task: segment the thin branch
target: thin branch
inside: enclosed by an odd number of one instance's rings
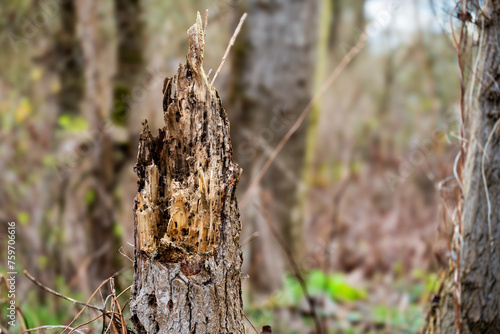
[[[456,155],[453,168],[454,179],[455,178],[460,189],[460,193],[463,194],[463,187],[459,173],[458,168],[459,165],[461,161],[461,156],[462,154],[460,150]]]
[[[453,13],[458,7],[461,2],[463,14],[466,14],[467,0],[458,0],[455,7],[451,13],[450,18],[450,23],[453,39],[457,52],[459,69],[460,87],[460,137],[465,138],[465,107],[464,103],[465,97],[464,69],[463,52],[465,44],[464,43],[464,34],[466,26],[466,22],[462,21],[458,41],[456,37],[452,21]],[[454,169],[454,174],[460,187],[460,192],[457,193],[458,200],[457,211],[458,209],[457,217],[458,223],[456,227],[457,233],[457,241],[460,242],[462,235],[462,218],[463,194],[462,180],[463,160],[466,154],[466,144],[463,142],[460,143],[460,151],[455,162]],[[460,269],[461,243],[458,243],[456,250],[456,258],[453,279],[454,277],[455,327],[458,334],[461,334],[461,298]]]
[[[349,171],[349,174],[345,180],[343,181],[333,197],[333,207],[334,211],[332,217],[332,227],[329,234],[324,256],[325,258],[324,265],[325,273],[330,273],[330,260],[331,256],[330,251],[330,245],[332,245],[334,239],[339,226],[340,205],[344,195],[353,178],[353,173]]]
[[[56,296],[69,301],[75,304],[85,306],[98,311],[104,314],[104,310],[94,305],[82,302],[66,296],[49,288],[38,281],[25,270],[23,272],[25,276],[35,284],[44,290]]]
[[[125,254],[123,247],[122,245],[118,250],[119,253],[123,256],[127,258],[130,262],[134,263],[134,260],[133,260]]]
[[[18,306],[15,307],[17,314],[20,319],[19,324],[20,322],[21,329],[21,333],[22,333],[27,330],[26,325],[26,323],[29,327],[29,323],[28,323],[26,318],[21,310]]]
[[[86,306],[84,306],[67,326],[67,328],[65,328],[61,334],[63,334],[66,330],[70,329],[70,326],[76,321],[86,308]],[[108,282],[110,278],[108,278],[104,280],[94,292],[91,296],[87,301],[87,303],[91,303],[90,302],[96,294],[101,289],[104,284]]]
[[[207,28],[208,24],[208,14],[209,10],[207,8],[205,12],[205,16],[204,33],[204,42],[206,43]]]
[[[49,329],[55,329],[64,328],[67,326],[61,325],[45,325],[47,326],[42,326],[34,328],[27,329],[22,332],[23,333],[35,331],[37,331]],[[69,328],[67,328],[72,330],[70,331],[74,331],[81,334],[85,334],[85,332],[80,331],[75,328]],[[101,316],[103,315],[98,315]]]
[[[257,231],[255,232],[247,238],[240,243],[240,248],[251,242],[252,240],[259,236],[259,232]]]
[[[116,304],[116,296],[114,282],[114,278],[110,278],[109,284],[110,282],[111,293],[106,300],[107,302],[108,298],[111,298],[111,313],[111,318],[108,326],[104,333],[108,333],[112,327],[112,326],[116,328],[116,327],[114,323],[116,321],[114,317],[116,312],[114,312]],[[118,313],[121,317],[122,316],[121,311],[119,308],[119,303],[118,305]],[[104,326],[103,329],[104,331]]]
[[[313,317],[316,329],[316,333],[319,334],[323,333],[319,319],[316,313],[314,302],[309,293],[307,287],[306,283],[301,273],[298,265],[294,258],[292,253],[290,249],[286,243],[281,237],[279,233],[271,222],[268,213],[262,208],[257,205],[254,205],[257,209],[262,215],[273,235],[285,253],[291,265],[297,279],[302,289],[310,308],[311,316]]]
[[[253,329],[256,332],[254,333],[260,334],[257,329],[256,329],[252,323],[249,319],[247,315],[244,312],[243,314],[244,316],[247,321]]]
[[[103,334],[107,332],[105,320],[106,320],[104,316],[103,318],[103,327],[101,333]],[[108,300],[112,298],[112,296],[111,294],[107,296],[104,302],[103,310],[104,309],[106,309],[106,306],[108,302]],[[113,304],[112,305],[111,310],[110,325],[113,320],[113,316],[114,311]]]
[[[128,287],[119,294],[116,298],[119,298],[122,294],[131,289],[132,285],[131,285]]]
[[[357,54],[361,51],[366,41],[366,34],[362,34],[356,44],[344,57],[321,87],[319,91],[316,93],[290,129],[282,139],[257,175],[257,177],[253,180],[242,199],[241,204],[243,209],[246,205],[254,188],[258,185],[269,168],[279,153],[283,148],[291,137],[298,129],[316,102],[327,90],[335,81],[340,74]]]
[[[484,188],[487,202],[488,220],[488,229],[490,245],[492,248],[494,244],[493,242],[491,222],[491,204],[488,187],[487,184],[485,172],[485,162],[488,146],[491,140],[493,135],[496,131],[498,125],[500,121],[500,119],[495,122],[495,123],[487,139],[486,144],[483,151],[482,164],[482,169],[481,167]]]
[[[245,20],[247,16],[247,13],[244,13],[242,16],[236,29],[225,52],[221,62],[211,82],[211,85],[213,85],[226,60],[231,48],[234,44],[237,37],[241,29],[242,25]]]
[[[104,315],[104,313],[103,313],[88,321],[83,323],[72,329],[71,330],[68,334],[70,334],[75,331],[79,328],[83,326],[93,322],[94,321],[98,319]]]

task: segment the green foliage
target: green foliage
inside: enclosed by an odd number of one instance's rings
[[[397,307],[393,307],[385,305],[377,305],[370,307],[369,312],[371,315],[370,320],[373,324],[382,325],[385,327],[390,328],[399,329],[403,333],[416,333],[420,328],[424,320],[424,315],[421,307],[416,305],[410,305],[407,309],[403,310]]]
[[[367,293],[364,289],[352,286],[346,280],[344,275],[338,274],[328,275],[321,271],[316,269],[307,274],[305,278],[307,289],[310,295],[314,296],[321,295],[328,295],[332,300],[340,302],[347,302],[358,301],[366,298]],[[275,294],[268,300],[267,307],[273,308],[278,307],[297,306],[305,297],[302,287],[296,277],[292,275],[286,275],[283,288],[279,292]]]
[[[89,190],[85,193],[84,197],[85,205],[86,203],[87,207],[92,205],[94,202],[96,198],[96,194],[94,190]]]
[[[36,287],[28,291],[26,299],[19,305],[27,321],[27,323],[31,328],[46,325],[63,325],[69,323],[79,310],[79,307],[75,306],[70,302],[61,299],[45,292],[41,292],[43,295],[43,302],[40,301],[40,292]],[[80,292],[76,293],[70,289],[63,276],[56,276],[54,290],[78,300],[86,300],[85,296]],[[87,318],[84,315],[82,319]]]
[[[244,311],[247,316],[251,319],[253,325],[259,328],[265,325],[268,325],[273,323],[274,317],[272,312],[268,310],[263,309],[259,309],[253,308],[255,309],[245,309]],[[247,332],[250,333],[254,333],[252,329]]]
[[[333,274],[329,275],[317,269],[311,271],[306,278],[306,284],[308,291],[311,295],[327,294],[332,300],[339,301],[356,301],[364,299],[367,297],[367,293],[364,289],[352,286],[346,280],[345,276],[341,274]],[[283,294],[284,300],[293,303],[298,303],[304,296],[301,286],[295,277],[291,276],[286,276]]]
[[[58,123],[61,128],[65,131],[71,133],[78,133],[84,131],[88,129],[88,123],[83,117],[79,116],[74,116],[67,114],[62,114],[58,119]]]
[[[18,213],[17,219],[21,225],[27,225],[29,223],[30,217],[29,213],[25,211],[22,211]]]
[[[439,286],[438,283],[439,279],[437,274],[433,273],[428,273],[421,269],[415,269],[412,273],[412,278],[416,281],[411,287],[409,291],[410,297],[412,302],[415,302],[429,299],[430,295],[431,295],[437,292]]]
[[[365,299],[367,295],[367,293],[364,289],[351,286],[345,279],[345,277],[341,274],[333,274],[328,279],[328,285],[327,287],[329,295],[335,300],[344,301],[355,301]]]
[[[40,255],[38,259],[39,265],[42,270],[46,268],[49,263],[49,260],[47,256],[41,255]]]
[[[116,238],[121,238],[123,234],[123,228],[119,223],[115,223],[113,229],[113,233]]]
[[[21,308],[26,319],[26,326],[29,326],[31,328],[39,326],[52,324],[57,325],[62,324],[67,317],[66,312],[61,310],[56,310],[56,301],[51,297],[46,300],[43,305],[38,301],[36,291],[31,289],[28,293],[26,305],[21,305]]]
[[[327,296],[336,303],[338,308],[346,310],[334,314],[343,333],[366,333],[366,328],[374,328],[368,333],[386,333],[388,329],[395,333],[415,333],[420,329],[425,318],[424,310],[430,297],[438,288],[438,275],[420,269],[415,270],[409,275],[404,275],[404,268],[402,263],[395,263],[396,279],[394,286],[401,300],[393,304],[386,304],[386,302],[375,302],[368,300],[368,292],[363,288],[351,285],[345,276],[339,273],[327,274],[320,270],[316,269],[309,272],[304,277],[308,291],[311,296]],[[295,276],[290,274],[285,277],[283,288],[269,299],[266,304],[251,307],[247,306],[245,311],[256,324],[272,324],[272,311],[281,308],[299,309],[305,298],[301,285]],[[330,318],[332,315],[331,311],[326,313],[321,309],[317,309],[317,314],[322,317]],[[312,326],[311,318],[303,318],[304,323]]]

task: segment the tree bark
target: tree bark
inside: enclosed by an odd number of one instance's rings
[[[463,185],[462,243],[460,250],[460,312],[461,334],[476,333],[500,333],[500,325],[500,190],[499,186],[500,156],[500,92],[497,81],[500,76],[500,28],[500,0],[489,0],[483,8],[484,16],[478,12],[478,22],[484,22],[482,49],[478,51],[483,61],[479,73],[479,86],[477,100],[472,103],[468,115],[471,125],[467,156],[465,163]],[[426,333],[455,333],[455,301],[453,297],[454,287],[452,283],[453,275],[450,270],[439,295],[435,300],[435,307],[431,308]],[[477,80],[475,76],[471,80]]]
[[[239,239],[241,227],[235,192],[240,173],[239,167],[233,162],[228,120],[217,91],[208,81],[202,66],[204,49],[204,40],[201,18],[198,12],[197,23],[188,30],[189,49],[186,65],[181,64],[176,75],[165,80],[163,105],[165,125],[157,137],[152,136],[146,120],[140,137],[138,159],[135,169],[139,178],[138,182],[139,190],[135,202],[135,270],[131,301],[132,320],[138,333],[244,333],[241,290],[241,270],[242,256],[239,246]]]

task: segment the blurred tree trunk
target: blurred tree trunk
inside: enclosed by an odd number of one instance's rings
[[[336,52],[337,58],[340,58],[347,54],[352,47],[355,46],[358,40],[365,30],[366,24],[366,20],[364,10],[365,0],[339,0],[341,3],[342,13],[340,14],[342,17],[342,22],[350,23],[342,25],[346,27],[341,35],[342,40],[340,40],[338,51]],[[347,21],[346,18],[346,14],[348,14]]]
[[[310,100],[313,80],[318,14],[318,1],[288,1],[284,0],[268,1],[250,0],[247,5],[248,19],[236,46],[232,72],[233,86],[230,117],[232,122],[232,133],[235,143],[235,159],[244,169],[241,188],[244,192],[250,183],[257,175],[267,159]],[[302,220],[297,210],[298,191],[305,151],[306,127],[302,126],[290,139],[262,180],[259,188],[254,191],[242,213],[247,235],[258,231],[260,236],[249,244],[250,252],[247,258],[251,258],[252,267],[248,272],[251,278],[251,283],[262,292],[271,291],[280,286],[283,274],[283,264],[279,257],[280,251],[268,230],[266,224],[257,212],[255,205],[262,201],[266,210],[272,214],[272,219],[278,226],[286,242],[295,253],[299,248],[302,232]]]
[[[354,12],[355,20],[355,27],[361,31],[364,31],[366,23],[366,20],[364,12],[365,0],[354,0],[352,1],[348,1]],[[359,39],[358,35],[355,39]]]
[[[118,43],[117,66],[117,71],[115,79],[114,96],[114,106],[112,117],[113,122],[117,125],[122,126],[126,126],[130,110],[130,105],[132,94],[132,89],[137,85],[139,77],[143,72],[144,64],[143,54],[144,46],[144,25],[142,19],[142,8],[139,0],[115,0],[114,5]]]
[[[379,93],[380,97],[376,109],[376,115],[378,120],[385,125],[387,122],[387,117],[389,113],[390,109],[390,105],[392,96],[395,72],[394,65],[394,52],[391,52],[385,56],[385,65],[383,71],[383,83],[381,89],[383,90]],[[388,46],[391,39],[391,33],[389,29],[385,33],[386,40]]]
[[[122,170],[134,150],[123,134],[130,135],[125,126],[130,110],[130,100],[132,89],[137,83],[143,68],[142,46],[142,21],[141,8],[136,0],[117,0],[106,3],[74,1],[60,3],[61,28],[56,38],[56,68],[60,76],[61,88],[58,97],[60,115],[84,116],[89,127],[81,134],[64,139],[62,145],[61,164],[58,177],[50,182],[56,186],[54,193],[60,194],[56,200],[62,215],[51,218],[60,221],[61,238],[59,242],[71,248],[70,252],[55,251],[57,257],[64,258],[57,263],[64,263],[62,270],[67,274],[70,286],[77,284],[91,290],[103,279],[108,277],[121,267],[120,256],[117,251],[119,247],[119,235],[115,215],[117,204],[114,192]]]
[[[302,176],[302,181],[303,185],[300,190],[300,206],[302,217],[308,227],[311,217],[310,207],[308,204],[309,192],[314,186],[316,180],[318,156],[317,155],[319,133],[319,129],[322,107],[322,98],[318,98],[315,102],[309,115],[308,118],[304,164]],[[333,31],[330,31],[332,18],[331,0],[320,0],[319,3],[320,8],[319,13],[318,36],[314,80],[314,92],[319,91],[324,82],[329,67],[328,61],[330,35],[337,33]]]
[[[188,30],[189,49],[186,65],[180,65],[176,76],[165,79],[163,106],[165,125],[157,137],[152,136],[146,120],[140,137],[138,159],[135,169],[138,176],[138,193],[135,200],[135,266],[134,283],[131,296],[131,314],[137,333],[180,333],[184,334],[211,333],[244,334],[241,288],[241,267],[242,259],[239,242],[241,228],[235,192],[241,170],[233,162],[228,120],[217,91],[208,81],[203,69],[204,40],[201,18],[198,12],[197,23]]]
[[[44,113],[47,117],[50,126],[47,132],[53,134],[50,139],[51,145],[58,149],[57,161],[52,170],[44,176],[43,185],[47,195],[43,197],[42,207],[44,220],[39,236],[43,240],[48,240],[43,245],[45,252],[51,260],[50,269],[46,267],[41,271],[43,275],[36,275],[42,280],[50,282],[58,275],[63,275],[69,280],[73,277],[82,254],[84,242],[79,236],[83,231],[65,221],[63,217],[67,214],[68,189],[67,188],[71,174],[65,172],[70,170],[67,164],[67,156],[72,154],[72,149],[65,151],[65,146],[71,146],[70,140],[55,135],[59,127],[58,123],[61,118],[69,115],[76,116],[80,114],[84,90],[83,57],[80,43],[76,29],[77,23],[75,1],[57,3],[59,15],[59,26],[54,36],[53,51],[44,59],[48,71],[52,71],[57,74],[59,85],[52,85],[55,96],[56,106],[53,113]],[[63,251],[69,247],[72,251]]]
[[[61,87],[58,97],[61,113],[79,114],[80,110],[80,106],[83,96],[83,62],[81,54],[81,46],[77,37],[76,30],[76,13],[74,1],[66,1],[59,4],[61,26],[56,38],[57,67],[60,79]]]
[[[84,60],[84,95],[80,113],[88,122],[88,132],[76,149],[80,152],[81,161],[70,171],[71,175],[68,186],[66,214],[72,218],[69,222],[81,227],[84,233],[77,236],[81,239],[83,234],[86,244],[76,266],[81,280],[89,287],[94,287],[121,267],[115,262],[118,258],[117,254],[114,213],[114,191],[113,148],[111,138],[111,125],[109,121],[112,107],[113,95],[113,78],[115,74],[116,38],[113,27],[113,10],[112,3],[102,3],[95,0],[77,0],[75,3],[77,14],[78,35]]]
[[[37,142],[29,147],[35,159],[42,159],[49,156],[51,150],[58,145],[60,139],[57,135],[58,119],[63,113],[77,115],[83,93],[82,80],[83,76],[78,49],[78,41],[75,29],[75,10],[72,1],[58,4],[53,2],[52,9],[60,14],[56,19],[58,25],[53,27],[48,25],[40,28],[40,35],[36,37],[37,43],[26,45],[29,49],[21,51],[24,55],[28,55],[34,62],[31,68],[31,80],[27,80],[32,86],[30,102],[36,106],[36,112],[43,116],[43,123],[37,120],[34,128],[28,125],[32,135],[38,133],[35,137],[30,139]],[[30,224],[27,228],[27,233],[22,233],[27,240],[20,241],[27,247],[27,254],[36,254],[36,256],[27,256],[25,266],[39,279],[45,282],[53,282],[58,275],[70,272],[64,264],[68,257],[64,250],[62,222],[57,217],[58,206],[61,201],[61,184],[50,166],[46,171],[36,173],[36,178],[40,180],[32,189],[30,195],[39,200],[28,203],[34,208],[30,213]],[[52,297],[41,290],[37,291],[38,299],[42,304]],[[33,174],[33,166],[37,166],[33,160],[25,159],[22,164]],[[33,6],[24,15],[28,16],[33,15],[41,8],[37,6]],[[5,51],[4,59],[17,59],[19,54],[10,55]],[[14,212],[19,213],[19,208],[17,204],[10,206]]]
[[[342,0],[327,0],[331,2],[330,7],[331,14],[330,15],[331,18],[329,22],[330,26],[328,38],[328,46],[330,50],[334,50],[337,44],[339,35],[340,35],[339,30],[341,20],[342,4]]]
[[[463,187],[462,237],[455,237],[464,241],[458,246],[460,281],[460,318],[462,334],[475,333],[500,333],[500,327],[500,243],[500,197],[498,172],[500,168],[500,138],[499,134],[500,112],[500,91],[497,84],[497,79],[500,75],[498,64],[500,57],[500,0],[489,0],[483,8],[484,14],[478,14],[478,22],[484,21],[482,49],[477,53],[481,55],[482,65],[479,70],[479,79],[471,75],[471,80],[480,79],[477,100],[471,102],[468,115],[471,126],[471,137],[468,143],[468,150],[464,168]],[[452,268],[442,285],[439,295],[434,298],[425,333],[455,333],[455,287],[453,283],[454,273]]]

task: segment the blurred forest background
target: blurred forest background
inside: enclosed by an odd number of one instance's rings
[[[317,314],[331,333],[415,333],[422,327],[428,302],[439,285],[439,276],[448,261],[449,235],[454,227],[448,214],[456,203],[456,187],[449,182],[458,148],[457,117],[460,88],[456,53],[450,35],[451,26],[460,24],[453,14],[455,2],[444,0],[316,0],[312,1],[266,0],[15,0],[0,3],[0,185],[0,255],[6,260],[7,221],[17,222],[17,303],[29,327],[69,324],[80,308],[41,290],[21,274],[24,268],[45,285],[85,302],[102,281],[117,271],[116,286],[121,292],[133,282],[133,201],[137,190],[135,166],[141,121],[147,117],[152,131],[163,126],[162,87],[164,77],[172,76],[187,52],[186,30],[195,20],[196,11],[209,12],[204,71],[216,70],[242,13],[249,15],[216,84],[230,119],[235,161],[244,169],[238,190],[242,224],[244,306],[246,315],[257,328],[269,323],[275,333],[309,333],[314,327],[303,292],[286,254],[292,254],[315,302]],[[311,110],[259,183],[251,186],[276,147],[333,70],[364,33],[366,44]],[[7,328],[5,286],[1,286],[0,326],[18,334],[20,327]],[[283,250],[267,226],[272,223],[288,247]],[[94,313],[87,311],[78,321],[90,320]],[[6,261],[0,261],[0,273],[6,274]]]

